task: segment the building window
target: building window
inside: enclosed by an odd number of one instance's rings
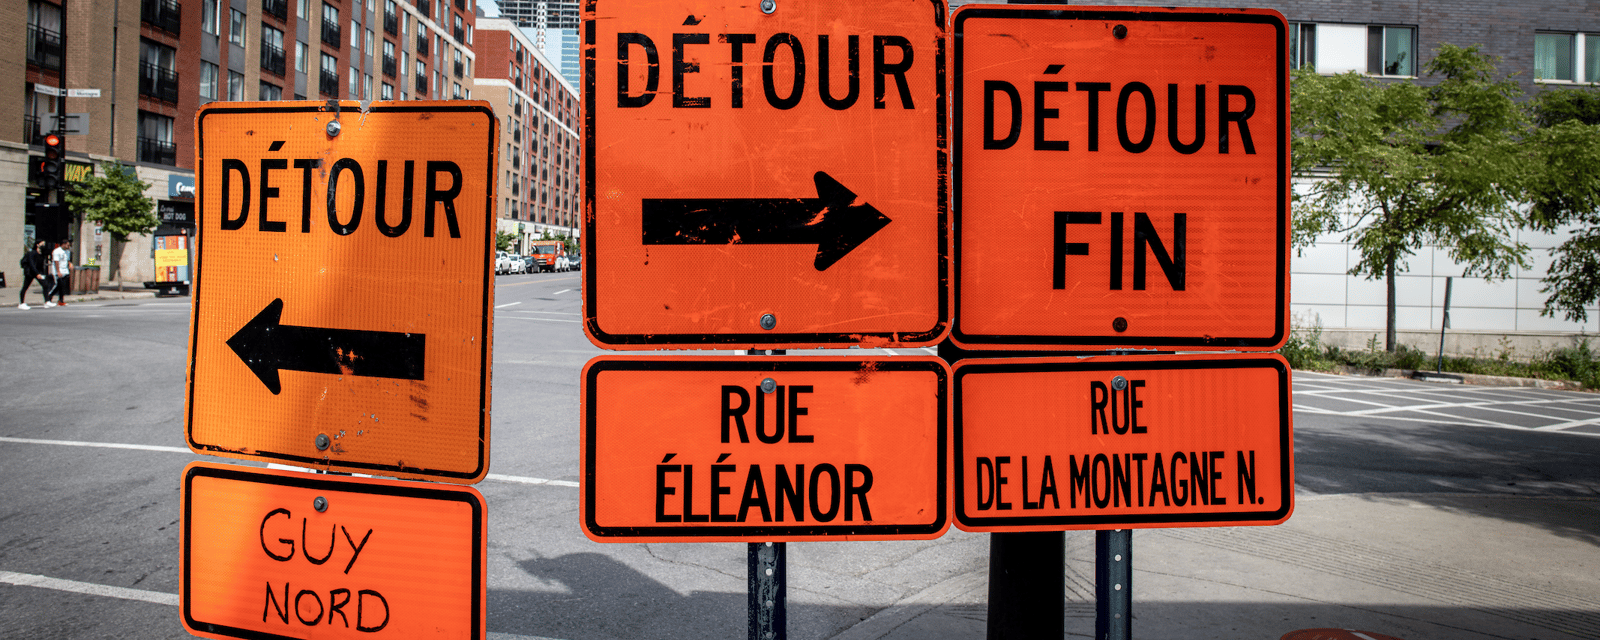
[[[360,92],[360,80],[359,71],[354,67],[350,67],[348,79],[348,94],[350,99],[361,99]]]
[[[341,45],[339,18],[339,12],[337,8],[324,2],[321,29],[321,39],[323,43],[336,49]]]
[[[1537,33],[1535,37],[1535,79],[1542,81],[1578,81],[1590,83],[1600,82],[1600,35],[1579,33]]]
[[[352,28],[351,47],[353,52],[360,52],[362,47],[361,34],[361,30],[357,28]],[[354,27],[358,25],[351,25]]]
[[[1291,23],[1289,27],[1290,43],[1290,67],[1296,69],[1304,67],[1314,69],[1316,65],[1316,25],[1308,23]]]
[[[61,36],[61,10],[59,6],[38,2],[29,2],[29,32],[27,40],[27,62],[45,69],[59,71],[62,67],[63,46]]]
[[[229,101],[240,101],[244,100],[244,75],[237,72],[229,71]]]
[[[336,57],[323,52],[321,56],[319,89],[322,94],[330,96],[337,97],[339,83],[337,69],[338,61]]]
[[[370,28],[365,31],[365,39],[364,43],[366,51],[371,52],[373,47],[374,33]]]
[[[141,39],[140,60],[140,95],[175,104],[178,100],[178,74],[175,69],[175,49],[150,40]]]
[[[382,100],[394,100],[394,93],[393,86],[388,83],[382,83],[380,96]]]
[[[310,0],[298,0],[298,17],[303,20],[309,20],[311,15],[310,8]]]
[[[262,69],[280,76],[284,75],[286,67],[285,62],[285,53],[283,47],[283,32],[263,23],[262,28],[262,40],[260,45],[261,65]]]
[[[219,8],[218,3],[219,0],[204,0],[202,3],[202,30],[207,33],[214,35],[220,35],[219,28],[218,12]]]
[[[245,13],[230,8],[230,43],[241,46],[245,46]]]
[[[217,89],[219,66],[206,61],[202,61],[200,65],[200,71],[199,94],[201,98],[208,101],[217,99]]]
[[[139,157],[139,161],[169,165],[176,165],[176,146],[173,141],[173,118],[139,110],[137,138]]]
[[[362,97],[363,100],[372,100],[372,76],[369,74],[363,74]]]
[[[1415,76],[1415,46],[1414,41],[1415,29],[1410,27],[1378,26],[1369,26],[1368,31],[1368,58],[1367,73],[1377,75],[1400,76]]]
[[[302,74],[306,72],[306,60],[308,57],[308,45],[303,42],[296,42],[296,71]]]
[[[260,85],[258,99],[262,101],[276,101],[282,99],[282,89],[277,85],[266,82],[261,82]]]

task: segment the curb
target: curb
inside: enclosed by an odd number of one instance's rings
[[[1535,388],[1555,390],[1588,391],[1581,382],[1566,380],[1554,380],[1461,373],[1444,374],[1461,379],[1459,383],[1481,386]],[[1369,369],[1345,365],[1334,366],[1334,374],[1370,377],[1407,378],[1421,379],[1432,378],[1424,381],[1449,383],[1454,381],[1443,379],[1442,375],[1428,371],[1396,369]]]

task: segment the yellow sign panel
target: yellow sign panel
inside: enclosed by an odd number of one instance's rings
[[[189,446],[199,453],[462,483],[478,482],[488,469],[494,175],[497,120],[484,102],[451,101],[360,104],[344,102],[338,111],[307,102],[233,103],[204,107],[197,116],[198,234],[186,423]]]
[[[270,471],[209,463],[192,463],[185,471],[183,485],[179,599],[183,625],[193,634],[213,638],[483,638],[486,626],[486,510],[481,494],[469,487]]]
[[[155,266],[158,268],[188,266],[188,254],[187,250],[179,249],[159,249],[154,252]]]

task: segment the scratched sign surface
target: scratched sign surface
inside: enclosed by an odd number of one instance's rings
[[[1151,347],[1258,350],[1276,349],[1286,337],[1288,301],[1288,89],[1284,17],[1276,11],[966,5],[953,16],[955,240],[955,316],[952,339],[971,349]]]
[[[343,103],[339,113],[324,110],[320,102],[209,105],[197,115],[198,239],[186,419],[188,442],[194,451],[222,456],[462,483],[477,482],[488,470],[492,282],[492,203],[497,121],[485,102],[374,103],[366,114],[353,102]]]
[[[945,3],[941,0],[889,0],[867,3],[782,0],[769,15],[756,2],[595,0],[585,15],[585,331],[595,344],[612,349],[683,347],[773,348],[853,344],[925,345],[937,342],[947,329],[944,50]]]

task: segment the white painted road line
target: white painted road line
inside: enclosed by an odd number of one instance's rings
[[[111,448],[180,453],[192,453],[188,448],[148,445],[67,441],[18,438],[8,437],[0,437],[0,442],[6,442],[26,444],[36,444],[66,446]]]
[[[176,606],[180,603],[177,594],[166,593],[96,584],[29,574],[0,571],[0,583],[40,588],[91,595],[146,602],[163,605]]]
[[[0,442],[65,446],[109,448],[179,453],[193,453],[187,448],[145,445],[33,439],[6,437],[0,437]],[[558,486],[575,488],[580,486],[578,482],[498,474],[487,474],[487,480],[521,484]],[[279,465],[280,467],[293,470],[300,468]]]
[[[530,320],[534,320],[550,322],[575,323],[579,323],[579,320],[571,320],[534,317],[506,316],[506,318],[513,319]]]
[[[574,289],[565,289],[554,292],[552,295],[559,295],[568,292],[572,291]]]
[[[494,306],[497,309],[501,309],[522,304],[522,301],[514,302]]]

